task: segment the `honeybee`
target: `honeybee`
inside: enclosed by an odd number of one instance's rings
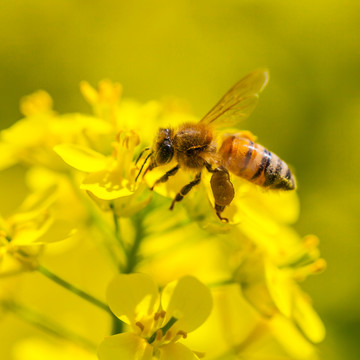
[[[152,147],[144,150],[150,150],[138,174],[137,179],[149,157],[150,163],[144,174],[156,167],[165,165],[175,160],[177,164],[156,181],[151,188],[152,191],[155,186],[166,181],[177,173],[180,168],[195,173],[194,179],[183,187],[173,200],[170,209],[187,195],[193,187],[199,184],[201,180],[201,175],[204,168],[212,174],[210,183],[214,198],[216,213],[220,220],[227,222],[229,220],[222,216],[222,212],[233,200],[235,193],[230,177],[230,173],[247,180],[254,184],[268,189],[291,190],[296,188],[295,179],[287,164],[276,155],[254,141],[257,139],[248,131],[242,131],[225,135],[219,145],[216,139],[216,131],[222,128],[233,128],[242,120],[248,117],[255,108],[259,95],[266,85],[269,78],[268,71],[264,69],[258,69],[247,75],[233,86],[207,114],[197,123],[185,123],[176,128],[160,128],[154,140]],[[137,161],[142,157],[142,152]]]

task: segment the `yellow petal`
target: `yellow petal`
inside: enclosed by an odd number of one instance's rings
[[[107,160],[105,156],[91,149],[84,146],[72,144],[62,144],[54,147],[54,151],[69,165],[81,171],[88,172],[93,172],[103,170],[107,165]]]
[[[250,344],[248,340],[253,338],[252,334],[256,334],[256,330],[261,321],[261,317],[257,312],[246,300],[242,295],[238,285],[232,284],[211,289],[214,302],[213,310],[206,322],[188,336],[186,340],[186,345],[190,348],[201,352],[205,352],[205,360],[209,355],[213,359],[218,359],[228,360],[228,356],[223,358],[220,356],[229,352],[229,348],[235,348],[244,342]]]
[[[50,95],[46,92],[42,90],[33,93],[29,95],[22,98],[20,102],[20,112],[26,116],[30,116],[35,115],[39,113],[45,113],[51,110],[53,105],[53,101]]]
[[[262,314],[267,317],[270,317],[275,314],[278,310],[269,290],[266,280],[266,268],[265,264],[269,264],[264,259],[262,254],[259,252],[254,252],[245,259],[235,272],[235,279],[240,283],[244,297]]]
[[[44,189],[31,193],[26,197],[22,203],[19,208],[19,213],[15,214],[12,218],[12,222],[16,222],[25,221],[30,219],[35,218],[40,215],[48,209],[55,201],[58,194],[56,185],[51,185]]]
[[[97,102],[99,97],[97,92],[88,82],[84,81],[83,80],[80,84],[80,90],[85,99],[88,103],[93,104]]]
[[[114,360],[116,359],[121,360],[151,360],[152,358],[153,347],[148,344],[146,340],[133,333],[124,333],[107,337],[100,345],[98,351],[98,356],[100,360]]]
[[[0,143],[0,169],[1,171],[6,169],[10,167],[16,163],[17,161],[16,156],[16,152],[14,148],[12,146],[5,143]]]
[[[110,284],[107,291],[107,301],[111,310],[118,318],[127,323],[134,325],[138,321],[154,313],[158,310],[159,304],[159,292],[156,284],[149,275],[141,274],[118,274]]]
[[[187,332],[192,331],[201,325],[207,318],[211,312],[212,304],[212,297],[209,289],[197,279],[191,276],[186,276],[175,282],[171,283],[165,287],[162,293],[162,304],[167,313],[167,320],[170,320],[171,316],[179,320],[173,325],[172,330],[173,331],[181,330]]]
[[[77,233],[77,229],[74,229],[74,225],[68,222],[69,221],[59,219],[55,219],[50,225],[47,229],[46,233],[43,234],[36,239],[33,243],[36,244],[47,244],[65,240],[73,236]]]
[[[316,313],[311,304],[310,299],[307,298],[305,294],[302,293],[300,289],[298,289],[299,293],[295,296],[294,303],[294,312],[293,314],[295,321],[305,335],[310,341],[314,343],[318,343],[322,341],[325,337],[325,328],[318,314]]]
[[[198,358],[193,352],[184,345],[180,343],[176,342],[177,343],[170,343],[161,347],[160,351],[160,355],[159,359],[162,360],[197,360]]]
[[[273,333],[277,340],[283,347],[292,359],[297,359],[299,360],[312,358],[316,351],[314,347],[304,338],[300,332],[291,321],[280,315],[278,315],[269,320],[269,325]]]
[[[292,300],[293,296],[294,284],[292,279],[290,279],[289,274],[285,271],[281,271],[270,262],[265,260],[265,276],[266,286],[269,293],[274,303],[277,307],[281,313],[287,317],[290,317],[292,308]]]
[[[112,171],[102,170],[104,171],[95,172],[87,176],[84,181],[80,188],[89,191],[94,195],[100,199],[105,200],[113,200],[115,199],[133,195],[135,193],[128,189],[129,182],[121,176],[121,174],[116,171]]]
[[[37,242],[37,240],[45,234],[50,228],[53,224],[54,219],[47,213],[43,213],[38,217],[28,221],[20,223],[14,225],[12,245],[21,246],[25,246],[32,245]]]

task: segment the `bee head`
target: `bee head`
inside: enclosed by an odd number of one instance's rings
[[[153,145],[153,149],[152,158],[150,166],[150,170],[158,166],[164,165],[168,163],[172,160],[174,153],[174,149],[173,144],[171,139],[172,135],[172,129],[164,129],[160,128],[156,138]]]

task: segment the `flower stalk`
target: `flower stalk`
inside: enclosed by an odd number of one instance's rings
[[[75,294],[85,300],[89,302],[107,312],[111,315],[111,312],[107,304],[103,302],[95,297],[82,290],[56,275],[43,266],[39,264],[37,268],[38,271],[52,281],[59,285]]]
[[[41,330],[53,336],[63,339],[67,340],[80,346],[87,350],[94,352],[98,346],[96,344],[84,337],[64,327],[64,326],[49,319],[35,310],[25,306],[13,301],[6,301],[1,304],[3,308],[11,312],[24,321]]]

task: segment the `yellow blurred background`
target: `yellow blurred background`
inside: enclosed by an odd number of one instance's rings
[[[304,284],[327,328],[327,338],[319,347],[323,359],[360,359],[360,273],[359,260],[360,252],[359,189],[360,167],[360,2],[353,0],[312,1],[258,0],[198,0],[118,1],[2,0],[0,6],[0,129],[4,129],[20,118],[18,103],[21,97],[38,89],[46,89],[53,97],[58,112],[90,112],[79,91],[79,82],[84,79],[95,85],[100,79],[109,78],[124,85],[124,96],[143,101],[170,96],[186,99],[197,116],[202,116],[233,83],[252,70],[265,66],[269,68],[271,77],[268,87],[262,94],[257,110],[243,125],[256,134],[260,142],[292,165],[297,176],[302,210],[296,228],[302,235],[313,233],[320,237],[322,254],[329,264],[325,274],[308,279]]]

